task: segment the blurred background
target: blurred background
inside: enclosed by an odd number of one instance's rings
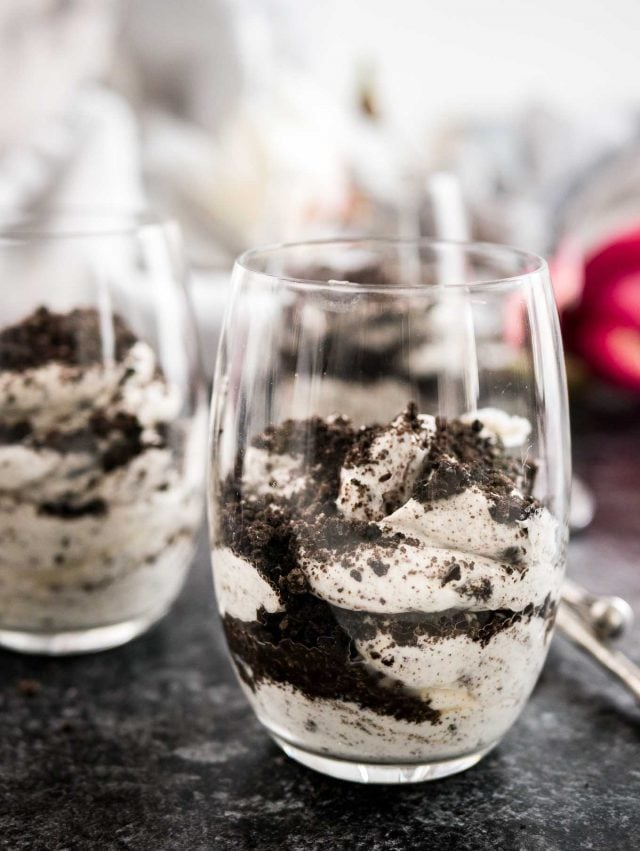
[[[635,0],[511,0],[430,0],[323,0],[4,0],[0,6],[0,209],[11,216],[70,207],[150,207],[181,222],[193,271],[190,284],[200,323],[207,369],[211,371],[234,256],[259,243],[341,234],[470,237],[513,244],[545,255],[551,263],[565,341],[574,411],[617,419],[637,415],[640,397],[640,107],[638,34],[640,7]]]

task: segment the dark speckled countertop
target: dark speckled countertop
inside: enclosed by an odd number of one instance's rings
[[[640,710],[621,688],[563,640],[555,638],[545,671],[523,716],[501,746],[471,772],[431,784],[400,787],[361,787],[322,777],[287,760],[259,728],[233,679],[215,616],[206,550],[202,545],[187,587],[175,609],[158,628],[124,648],[92,656],[53,660],[0,653],[0,847],[17,851],[77,849],[213,849],[227,851],[366,849],[372,851],[415,849],[526,849],[606,849],[612,851],[640,848]],[[572,575],[596,590],[623,593],[640,609],[640,426],[620,427],[606,439],[598,429],[586,430],[576,441],[577,469],[596,491],[599,508],[595,525],[571,545]],[[640,661],[639,626],[623,643],[630,654]],[[24,679],[36,681],[40,689],[25,688]]]

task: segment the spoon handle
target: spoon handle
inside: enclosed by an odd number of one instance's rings
[[[634,618],[633,611],[628,602],[620,597],[599,595],[594,594],[570,579],[565,579],[562,589],[562,599],[577,613],[598,639],[605,641],[616,640],[629,630]]]
[[[564,601],[560,601],[557,614],[556,623],[560,631],[575,644],[597,661],[607,670],[621,681],[640,703],[640,668],[622,653],[610,649],[598,639],[577,614]]]

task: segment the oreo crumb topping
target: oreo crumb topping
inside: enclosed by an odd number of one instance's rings
[[[539,505],[531,496],[535,468],[531,465],[522,466],[517,460],[506,454],[500,443],[481,436],[482,424],[477,420],[470,425],[438,416],[436,420],[436,431],[413,494],[415,498],[425,504],[454,496],[475,485],[488,497],[490,514],[495,521],[504,524],[514,524],[527,518]],[[523,496],[513,493],[516,488],[522,492]]]
[[[3,329],[0,333],[0,369],[14,371],[22,371],[39,367],[51,362],[74,366],[84,366],[102,363],[103,357],[101,325],[98,311],[92,308],[76,309],[68,313],[55,313],[42,306],[20,323]],[[116,360],[121,360],[137,339],[125,322],[115,314],[112,318]]]

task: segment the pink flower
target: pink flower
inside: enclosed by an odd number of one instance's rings
[[[562,320],[563,333],[567,349],[578,355],[596,375],[621,387],[640,392],[640,224],[632,229],[611,238],[599,247],[588,257],[584,266],[584,283],[581,295],[576,304],[565,311]]]

